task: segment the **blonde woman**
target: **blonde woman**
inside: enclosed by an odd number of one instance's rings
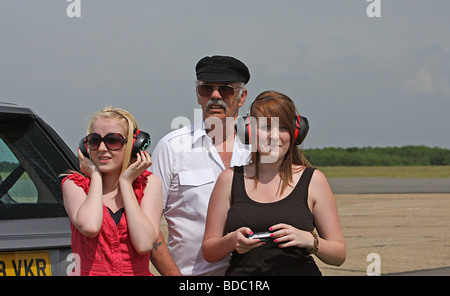
[[[72,238],[72,252],[80,255],[80,264],[75,267],[75,274],[84,275],[151,275],[149,268],[149,254],[159,234],[159,225],[162,212],[162,192],[160,179],[146,170],[152,164],[148,151],[140,151],[132,156],[137,136],[140,132],[135,118],[126,110],[109,107],[94,114],[89,123],[86,136],[82,143],[86,156],[78,149],[81,172],[85,175],[74,173],[67,176],[62,182],[64,205],[71,222]]]

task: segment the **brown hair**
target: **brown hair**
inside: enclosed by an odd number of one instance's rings
[[[279,168],[279,171],[282,182],[281,187],[281,195],[285,189],[293,180],[293,173],[292,166],[293,164],[312,167],[311,165],[304,155],[302,151],[298,146],[294,144],[294,134],[295,130],[294,123],[294,116],[298,114],[293,101],[287,96],[281,93],[274,91],[265,91],[258,95],[253,102],[250,108],[250,115],[258,120],[259,117],[266,117],[268,122],[270,122],[271,118],[278,118],[280,126],[287,126],[290,135],[291,141],[289,149],[284,158]],[[261,159],[261,155],[256,148],[256,152],[252,152],[251,160],[255,167],[255,188],[256,188],[258,181],[259,168]]]

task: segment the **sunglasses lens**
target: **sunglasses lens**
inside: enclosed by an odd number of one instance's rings
[[[213,86],[209,85],[199,85],[198,88],[198,92],[200,96],[207,97],[211,96],[214,90]]]
[[[94,134],[89,134],[86,139],[86,142],[89,149],[94,150],[98,149],[99,146],[102,141],[102,139],[100,135],[93,133]]]
[[[229,98],[233,96],[236,90],[232,87],[227,85],[223,85],[218,87],[218,90],[222,98]],[[210,97],[214,91],[214,86],[206,84],[204,84],[198,86],[198,92],[200,96],[206,97]]]
[[[103,138],[99,135],[95,133],[94,133],[87,135],[86,142],[89,149],[94,150],[98,149],[102,141],[103,141],[107,149],[112,150],[119,150],[123,145],[126,141],[124,137],[122,135],[118,134],[108,134],[104,137]]]
[[[111,150],[117,150],[121,148],[123,146],[124,142],[124,138],[119,134],[107,134],[103,139],[104,142],[107,148]]]
[[[218,89],[220,94],[222,97],[223,98],[228,98],[233,96],[235,91],[231,86],[220,86]]]

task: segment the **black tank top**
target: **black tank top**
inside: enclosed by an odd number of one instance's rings
[[[234,231],[241,227],[249,227],[254,233],[268,231],[271,226],[280,223],[288,224],[300,230],[310,231],[314,229],[314,218],[308,206],[308,188],[313,173],[315,169],[307,167],[303,172],[300,179],[291,193],[281,200],[271,203],[260,203],[253,200],[246,193],[244,182],[243,166],[237,167],[235,165],[231,196],[231,205],[229,210],[225,227],[226,233]],[[254,249],[244,254],[240,254],[234,251],[231,258],[229,267],[226,272],[227,275],[322,275],[310,254],[306,249],[296,247],[280,248],[272,239],[264,245]]]

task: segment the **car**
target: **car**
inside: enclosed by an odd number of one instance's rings
[[[36,276],[67,275],[75,264],[72,262],[70,221],[65,211],[62,198],[61,186],[62,174],[79,170],[78,160],[74,153],[54,130],[41,118],[30,109],[7,103],[0,103],[0,276]]]

